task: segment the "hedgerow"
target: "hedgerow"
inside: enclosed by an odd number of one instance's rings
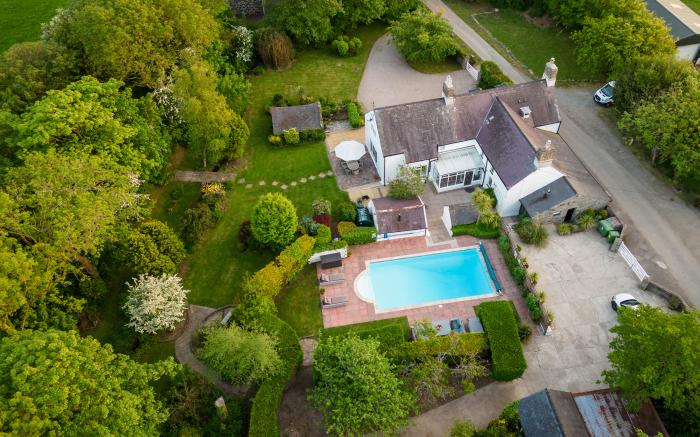
[[[527,366],[519,337],[518,329],[512,305],[506,301],[483,302],[476,307],[476,314],[481,320],[487,335],[492,359],[492,375],[496,380],[508,381],[521,377]]]

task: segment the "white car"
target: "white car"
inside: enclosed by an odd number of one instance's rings
[[[615,85],[615,81],[610,81],[602,87],[597,90],[594,95],[594,101],[599,104],[606,106],[611,106],[613,103],[613,98]]]
[[[634,309],[638,308],[641,304],[633,295],[626,293],[621,293],[612,297],[611,301],[611,305],[613,310],[617,311],[619,307],[625,307],[629,308]]]

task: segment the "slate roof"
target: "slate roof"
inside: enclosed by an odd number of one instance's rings
[[[455,96],[452,104],[448,105],[440,98],[374,109],[382,149],[385,156],[405,153],[407,162],[415,162],[438,158],[437,146],[475,139],[494,101],[498,97],[514,111],[518,111],[520,107],[529,106],[532,112],[531,121],[535,127],[558,123],[561,119],[552,90],[546,86],[546,81],[539,80],[502,88],[485,90]]]
[[[379,234],[409,231],[422,230],[427,228],[423,201],[419,198],[402,200],[385,197],[372,199],[372,202],[376,216],[376,225]]]
[[[281,107],[271,107],[270,112],[272,117],[273,133],[278,135],[291,128],[295,128],[297,131],[323,129],[321,110],[320,102],[310,103],[311,104]]]
[[[542,212],[546,211],[572,197],[576,196],[576,192],[569,183],[565,177],[561,177],[538,190],[520,199],[520,201],[526,212],[532,217]]]
[[[525,437],[562,437],[566,436],[570,437],[587,436],[588,434],[583,420],[571,393],[555,390],[546,389],[520,400],[517,407],[520,415],[520,420]]]
[[[478,212],[473,204],[460,204],[456,205],[450,205],[448,209],[452,226],[467,224],[471,224],[476,222],[479,216]]]
[[[671,29],[671,35],[678,40],[676,45],[686,45],[700,43],[700,16],[680,0],[645,0],[648,9],[660,18],[664,20]]]
[[[557,134],[541,131],[537,133],[542,137],[544,141],[550,140],[554,154],[554,158],[552,163],[554,167],[566,176],[568,182],[577,194],[594,198],[611,200],[608,194],[591,174],[572,150],[568,144]]]
[[[533,132],[525,133],[526,125],[517,121],[519,117],[513,111],[508,109],[501,99],[497,97],[485,118],[483,126],[477,134],[476,139],[489,161],[493,166],[504,185],[509,189],[537,169],[535,162],[537,144],[532,143],[536,134]]]

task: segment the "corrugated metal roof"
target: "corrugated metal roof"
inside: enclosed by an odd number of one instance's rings
[[[583,418],[587,428],[592,437],[632,437],[636,435],[629,416],[620,398],[616,393],[608,392],[598,392],[594,393],[577,395],[574,399]]]

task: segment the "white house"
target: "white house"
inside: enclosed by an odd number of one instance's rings
[[[664,21],[669,26],[671,35],[675,39],[677,50],[676,56],[680,59],[686,59],[696,64],[700,65],[700,16],[680,0],[645,0],[648,9]]]

